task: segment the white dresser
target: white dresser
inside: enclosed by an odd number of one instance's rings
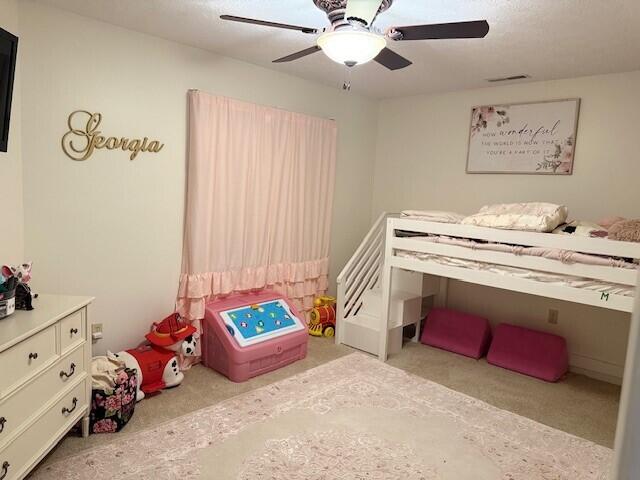
[[[88,311],[92,298],[54,295],[40,295],[34,302],[34,311],[16,311],[13,315],[0,320],[0,480],[22,479],[75,424],[82,420],[82,434],[87,437],[89,426],[89,404],[91,392],[90,367],[91,356],[90,325],[88,321]]]

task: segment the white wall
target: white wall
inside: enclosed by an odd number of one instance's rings
[[[172,312],[180,269],[183,221],[185,169],[186,93],[191,88],[337,120],[339,133],[337,176],[331,252],[331,279],[335,277],[368,228],[377,119],[376,102],[245,63],[92,20],[26,0],[20,6],[22,39],[25,200],[25,253],[34,260],[34,288],[43,292],[96,295],[94,322],[104,322],[105,340],[95,345],[94,353],[136,345],[153,322]],[[102,129],[107,135],[157,138],[167,144],[160,154],[142,154],[133,162],[123,153],[100,151],[84,162],[75,162],[66,157],[59,147],[69,113],[79,108],[103,113]]]
[[[592,219],[611,214],[640,217],[640,193],[637,180],[640,176],[638,129],[640,122],[640,72],[496,87],[429,96],[408,97],[381,101],[373,206],[374,213],[384,209],[431,208],[473,212],[483,204],[491,202],[532,201],[544,200],[568,205],[573,217]],[[574,174],[570,176],[503,175],[465,174],[471,107],[484,104],[531,101],[570,97],[582,98],[575,156]]]
[[[612,214],[640,218],[640,157],[638,145],[638,127],[640,123],[640,72],[630,73],[496,87],[436,95],[384,100],[380,105],[373,199],[373,217],[383,210],[394,211],[411,208],[449,210],[471,214],[484,204],[524,201],[545,201],[566,204],[574,218],[594,220]],[[475,105],[542,100],[577,97],[582,99],[573,176],[496,175],[465,175],[470,109]],[[573,365],[621,377],[629,326],[628,315],[609,311],[453,282],[450,297],[451,305],[487,315],[495,321],[509,321],[563,334],[569,341]],[[556,327],[546,323],[548,308],[560,309],[560,323]]]
[[[0,220],[0,264],[17,264],[24,261],[23,254],[23,212],[22,161],[20,136],[21,124],[20,61],[17,66],[13,97],[8,149],[6,153],[0,151],[0,190],[2,194],[2,220]],[[18,6],[18,0],[0,0],[0,27],[19,37]],[[23,47],[19,44],[19,51]]]

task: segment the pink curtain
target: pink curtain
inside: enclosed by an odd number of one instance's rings
[[[257,105],[192,90],[189,94],[189,138],[187,196],[182,272],[178,296],[178,311],[190,320],[203,319],[206,299],[233,292],[270,287],[282,292],[304,309],[311,307],[314,296],[324,293],[327,287],[328,260],[332,203],[334,184],[337,128],[334,121]]]

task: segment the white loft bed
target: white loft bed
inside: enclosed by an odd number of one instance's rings
[[[579,277],[634,288],[638,280],[638,269],[603,265],[592,265],[580,263],[564,263],[558,260],[430,242],[417,238],[399,237],[395,235],[396,230],[531,247],[542,247],[609,257],[640,259],[640,243],[623,242],[597,238],[576,237],[563,235],[505,230],[457,224],[437,223],[394,215],[386,217],[386,230],[382,231],[384,224],[383,215],[366,238],[379,238],[384,241],[379,250],[371,246],[361,245],[356,254],[374,250],[378,250],[383,268],[368,275],[372,280],[360,288],[371,288],[381,275],[381,303],[378,357],[386,362],[388,351],[388,334],[393,276],[392,269],[400,269],[434,275],[446,279],[455,279],[471,283],[626,312],[633,312],[635,297],[616,293],[609,293],[514,276],[483,269],[479,270],[443,264],[427,259],[403,256],[398,252],[411,252],[544,272],[570,277]],[[349,311],[357,308],[358,297],[353,292],[358,293],[358,285],[353,285],[353,279],[358,280],[367,265],[366,258],[353,258],[347,265],[338,279],[338,321],[344,320]],[[340,325],[336,341],[340,342]],[[372,231],[378,227],[377,235]]]
[[[599,239],[503,230],[454,224],[435,223],[385,214],[381,214],[337,279],[338,296],[336,342],[343,343],[345,325],[362,306],[362,296],[377,286],[382,275],[382,302],[381,323],[388,328],[380,328],[379,343],[379,358],[384,361],[387,357],[389,315],[393,273],[394,269],[402,269],[439,276],[445,285],[449,277],[472,283],[628,312],[633,312],[623,385],[622,398],[617,428],[612,479],[623,480],[634,478],[640,464],[637,453],[640,430],[640,410],[635,407],[640,399],[640,290],[635,292],[635,297],[614,294],[604,295],[600,292],[546,284],[533,280],[512,278],[489,272],[444,266],[414,258],[404,258],[396,255],[397,250],[406,250],[474,260],[497,264],[591,278],[640,288],[637,269],[621,269],[616,267],[570,264],[538,257],[525,257],[497,252],[485,251],[421,241],[416,239],[396,237],[394,231],[400,230],[518,245],[554,248],[604,256],[640,259],[640,244]]]

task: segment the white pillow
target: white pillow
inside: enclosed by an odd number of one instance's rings
[[[463,224],[496,228],[540,232],[550,232],[566,221],[568,214],[568,209],[564,206],[546,203],[515,203],[513,204],[501,204],[485,206],[478,213],[465,218],[461,223]]]
[[[460,223],[465,217],[465,215],[453,212],[439,211],[431,211],[409,210],[405,210],[401,212],[402,216],[415,218],[421,220],[442,223]]]

